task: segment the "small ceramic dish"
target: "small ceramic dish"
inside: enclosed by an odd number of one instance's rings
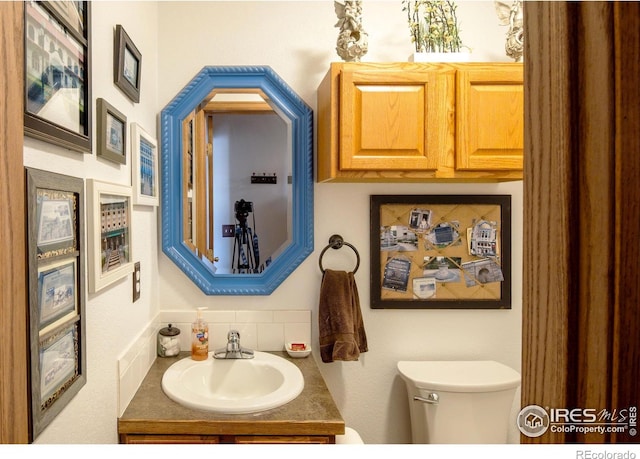
[[[289,342],[285,344],[285,348],[290,357],[295,358],[300,358],[307,357],[311,352],[311,347],[307,344],[303,342]]]

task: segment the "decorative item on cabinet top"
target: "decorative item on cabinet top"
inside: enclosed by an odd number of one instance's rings
[[[334,27],[340,27],[340,32],[338,36],[336,49],[337,53],[344,61],[351,62],[357,62],[368,52],[368,35],[362,25],[362,0],[345,0],[344,4],[334,0],[334,6],[336,14],[339,20]]]
[[[524,118],[523,65],[516,63],[453,63],[449,64],[401,63],[336,63],[331,64],[330,69],[318,88],[318,142],[317,181],[366,182],[423,182],[427,181],[492,182],[522,179]]]
[[[460,37],[460,28],[458,22],[456,1],[451,0],[402,0],[402,11],[406,12],[411,40],[415,48],[415,52],[409,59],[415,62],[468,62],[470,53],[468,47],[464,46]],[[467,47],[467,51],[462,50]]]

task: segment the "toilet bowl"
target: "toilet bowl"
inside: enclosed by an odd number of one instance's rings
[[[358,432],[352,428],[348,427],[345,427],[345,433],[342,435],[336,435],[336,444],[364,444],[364,443]]]
[[[413,443],[461,444],[465,443],[488,444],[506,443],[509,430],[508,424],[516,391],[520,383],[520,374],[511,368],[495,361],[400,361],[397,365],[398,371],[406,384],[409,402]]]

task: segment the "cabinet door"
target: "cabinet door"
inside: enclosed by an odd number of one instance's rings
[[[348,71],[341,71],[340,92],[340,170],[434,170],[438,167],[440,155],[445,155],[448,136],[452,134],[453,92],[454,71],[379,71],[373,70]]]
[[[456,170],[521,170],[523,166],[524,108],[523,75],[523,64],[496,64],[483,66],[471,66],[459,69],[457,74],[456,95]]]

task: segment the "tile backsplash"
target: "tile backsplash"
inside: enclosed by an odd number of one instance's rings
[[[228,330],[239,330],[241,346],[261,351],[283,351],[286,342],[300,341],[310,343],[311,337],[311,311],[307,310],[241,311],[213,311],[203,310],[202,316],[209,326],[209,351],[226,346]],[[196,309],[192,311],[161,311],[118,360],[118,416],[121,416],[142,382],[157,355],[156,346],[157,332],[170,324],[180,330],[180,351],[190,351],[191,324],[196,318]]]

